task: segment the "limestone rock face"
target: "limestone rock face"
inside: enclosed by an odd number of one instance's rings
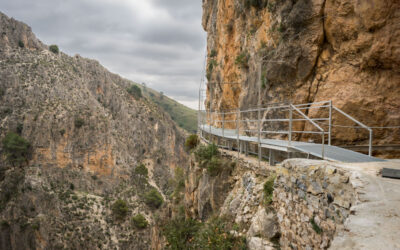
[[[154,227],[153,211],[144,201],[144,194],[153,188],[157,189],[166,200],[172,188],[168,182],[173,176],[175,166],[181,166],[187,162],[187,155],[183,148],[184,134],[158,106],[144,98],[136,99],[125,90],[133,83],[108,71],[95,61],[76,56],[71,57],[63,53],[54,54],[35,37],[28,26],[0,14],[0,137],[1,141],[8,132],[17,132],[32,144],[32,154],[29,162],[20,167],[11,167],[1,153],[0,166],[0,245],[0,249],[61,249],[67,247],[79,249],[145,249],[159,236],[158,230]],[[112,204],[118,199],[126,200],[128,211],[124,219],[116,219],[112,211]],[[130,218],[138,213],[142,213],[150,224],[145,230],[139,230],[131,226]],[[148,178],[141,177],[134,171],[141,162],[149,171]]]
[[[400,69],[400,2],[396,0],[375,0],[367,1],[345,0],[322,0],[276,1],[203,0],[203,26],[208,34],[208,62],[207,71],[208,83],[207,108],[212,101],[212,107],[218,110],[253,107],[257,105],[259,92],[263,104],[284,102],[305,103],[332,100],[334,105],[360,120],[368,126],[400,126]],[[367,133],[358,133],[353,129],[336,127],[333,132],[334,143],[339,144],[351,143],[366,144],[368,137]],[[374,144],[400,144],[400,129],[395,129],[374,129]],[[334,124],[343,125],[355,125],[334,113]],[[309,116],[321,115],[321,111],[310,111]],[[305,129],[308,125],[304,124],[298,129]]]

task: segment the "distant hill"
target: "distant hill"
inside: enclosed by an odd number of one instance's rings
[[[166,96],[159,92],[147,87],[140,84],[135,84],[141,88],[143,96],[151,100],[164,110],[165,112],[169,114],[174,121],[182,128],[191,133],[196,133],[197,127],[197,111],[190,108]]]

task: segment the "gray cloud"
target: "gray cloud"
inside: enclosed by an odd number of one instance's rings
[[[33,30],[40,40],[48,44],[58,44],[61,50],[71,55],[78,54],[87,57],[96,59],[110,70],[136,82],[144,82],[149,86],[191,107],[196,108],[198,86],[201,76],[205,47],[205,34],[201,26],[202,1],[182,0],[70,0],[14,0],[0,2],[0,10],[9,16],[27,23]]]

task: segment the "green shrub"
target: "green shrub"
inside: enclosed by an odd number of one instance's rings
[[[190,218],[186,220],[184,216],[180,216],[182,217],[175,218],[171,220],[162,227],[162,231],[168,243],[169,249],[193,249],[192,245],[194,241],[194,238],[199,229],[201,224],[195,220]]]
[[[264,184],[264,190],[263,188],[264,194],[264,201],[266,205],[268,205],[272,203],[274,187],[275,176],[271,176]]]
[[[23,124],[22,123],[18,123],[16,129],[17,132],[20,136],[22,134],[23,128]]]
[[[197,161],[199,162],[206,161],[210,161],[213,157],[214,156],[219,156],[219,154],[218,147],[214,144],[210,144],[206,146],[200,145],[194,153]]]
[[[310,219],[310,222],[314,231],[318,234],[321,234],[323,231],[316,223],[314,219],[314,217]]]
[[[5,90],[4,89],[0,87],[0,97],[1,97],[5,94]]]
[[[78,128],[78,129],[82,127],[85,123],[85,121],[83,119],[78,117],[78,118],[75,119],[74,123],[76,128]]]
[[[133,225],[134,226],[139,229],[143,229],[147,227],[148,223],[145,217],[141,214],[139,214],[135,215],[135,216],[131,218],[131,221]]]
[[[136,99],[140,99],[142,97],[142,93],[140,88],[137,86],[132,84],[127,90],[127,92],[131,95]]]
[[[217,51],[214,49],[212,49],[209,56],[211,58],[213,58],[217,56]]]
[[[247,249],[245,237],[235,237],[230,233],[230,229],[224,220],[220,218],[211,218],[198,232],[195,237],[194,242],[194,249],[221,249],[225,250],[232,249]]]
[[[144,194],[144,199],[146,204],[151,207],[154,208],[158,208],[162,205],[164,201],[162,196],[161,195],[157,190],[158,189],[152,188],[151,190]]]
[[[248,65],[249,55],[246,53],[248,52],[243,52],[237,56],[235,60],[235,64],[245,68],[247,68],[250,66]]]
[[[187,150],[191,150],[197,147],[199,143],[199,139],[197,135],[195,134],[193,134],[188,137],[187,138],[185,142],[185,147]]]
[[[58,54],[59,53],[59,49],[57,45],[50,45],[49,48],[49,50],[55,54]]]
[[[113,214],[117,219],[121,220],[125,218],[128,213],[129,209],[127,204],[126,201],[120,199],[116,201],[115,201],[112,206],[111,209],[113,213]]]
[[[212,176],[217,176],[222,170],[222,163],[220,159],[217,157],[215,156],[211,158],[211,159],[207,164],[206,168],[208,173]]]
[[[18,41],[18,45],[20,48],[24,48],[25,46],[24,42],[21,40]]]
[[[214,68],[218,65],[217,61],[215,59],[211,59],[208,64],[207,70],[207,74],[206,76],[209,81],[211,78],[212,73]]]
[[[3,147],[3,151],[7,159],[13,166],[17,164],[17,165],[22,164],[22,163],[27,161],[30,153],[31,146],[29,142],[18,134],[10,132],[5,137],[2,141]]]
[[[148,170],[144,164],[142,164],[138,165],[135,169],[135,174],[142,176],[147,178],[148,176]]]

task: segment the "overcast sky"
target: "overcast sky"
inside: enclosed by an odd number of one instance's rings
[[[202,0],[0,0],[0,10],[9,16],[26,23],[31,27],[38,38],[47,44],[57,44],[62,51],[70,55],[80,54],[82,56],[98,60],[103,65],[111,71],[139,83],[145,82],[148,86],[169,96],[193,108],[197,107],[198,86],[201,78],[206,42],[206,35],[201,26]]]

